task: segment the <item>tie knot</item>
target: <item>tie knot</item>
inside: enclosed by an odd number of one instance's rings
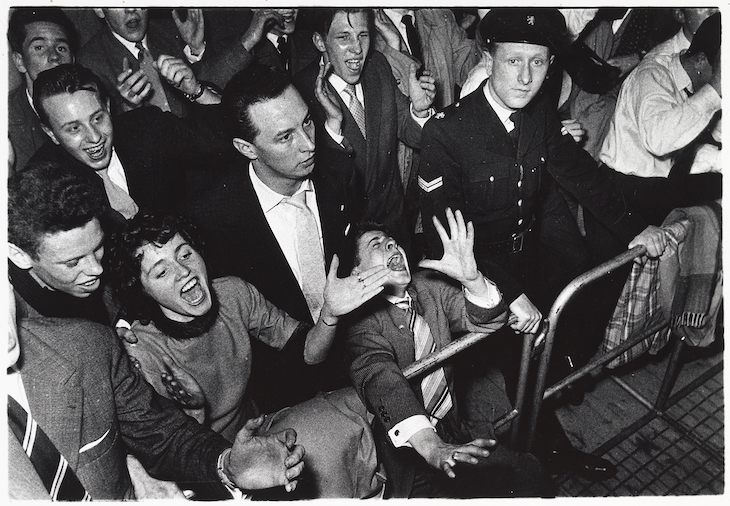
[[[356,92],[355,85],[351,84],[347,84],[345,87],[344,92],[354,99],[356,99]]]
[[[280,35],[277,40],[277,44],[278,48],[282,48],[281,47],[286,45],[287,43],[287,37],[284,35]]]
[[[281,202],[292,205],[301,209],[306,209],[306,191],[301,191],[297,193],[290,197],[285,197]]]
[[[404,15],[403,15],[401,19],[402,23],[407,26],[413,26],[412,16],[408,14]]]

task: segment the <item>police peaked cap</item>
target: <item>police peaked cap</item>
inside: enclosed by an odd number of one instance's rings
[[[557,9],[545,8],[496,8],[490,10],[481,21],[479,29],[482,40],[488,45],[497,42],[504,42],[527,43],[546,46],[554,52],[558,52],[565,47],[567,40],[567,30],[564,17]]]

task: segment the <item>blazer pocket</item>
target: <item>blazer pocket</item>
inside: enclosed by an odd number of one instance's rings
[[[99,434],[97,438],[82,445],[79,451],[79,460],[80,466],[86,464],[93,462],[104,456],[106,454],[113,448],[119,435],[118,432],[114,426],[109,426],[103,433]]]

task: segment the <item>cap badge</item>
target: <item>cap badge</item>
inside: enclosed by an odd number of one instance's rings
[[[527,16],[526,20],[528,24],[534,26],[535,24],[535,17],[534,15],[531,15]]]

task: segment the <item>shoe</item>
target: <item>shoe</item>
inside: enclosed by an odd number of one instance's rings
[[[536,455],[547,472],[554,475],[570,472],[577,474],[590,481],[602,481],[613,477],[617,474],[617,470],[616,466],[606,459],[579,450],[568,444],[562,444],[549,451]]]

